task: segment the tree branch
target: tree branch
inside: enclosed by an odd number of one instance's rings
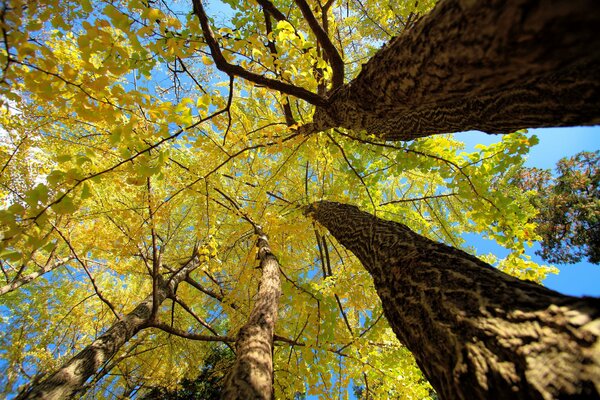
[[[304,100],[316,106],[323,106],[327,104],[326,99],[319,95],[300,87],[263,76],[247,70],[237,65],[231,64],[226,60],[221,51],[215,36],[210,26],[208,18],[202,5],[201,0],[192,0],[193,3],[194,13],[198,18],[206,41],[213,59],[217,68],[222,71],[231,76],[238,76],[256,84],[264,86],[274,90],[294,96]]]
[[[257,3],[266,11],[278,21],[287,20],[287,17],[280,11],[274,5],[271,1],[267,0],[257,0]]]
[[[308,24],[311,30],[315,36],[318,42],[322,47],[326,54],[332,68],[332,90],[336,89],[344,84],[344,63],[338,51],[330,39],[327,33],[318,22],[306,0],[294,0]]]
[[[203,335],[185,332],[172,327],[166,324],[159,322],[155,322],[147,326],[151,327],[156,328],[173,335],[188,339],[202,341],[216,341],[225,343],[230,342],[235,342],[235,338],[227,336],[223,336]]]
[[[442,198],[455,196],[458,194],[453,192],[451,193],[429,196],[417,197],[413,198],[403,199],[394,200],[382,203],[380,203],[380,206],[408,202],[415,202],[423,200],[431,199],[436,198]]]

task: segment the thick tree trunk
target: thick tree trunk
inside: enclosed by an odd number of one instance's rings
[[[600,124],[600,2],[596,0],[441,0],[431,13],[418,22],[413,28],[397,37],[365,64],[356,79],[340,88],[330,96],[330,106],[317,107],[311,130],[323,130],[334,126],[367,131],[387,140],[408,140],[433,134],[478,130],[490,133],[508,133],[525,128]]]
[[[37,399],[50,400],[66,399],[73,397],[89,378],[95,374],[104,364],[108,360],[126,343],[137,333],[149,324],[153,308],[153,294],[149,294],[136,308],[113,325],[104,333],[67,362],[59,369],[40,382],[36,383],[19,395],[16,399],[27,400]],[[168,280],[160,282],[156,296],[156,300],[159,305],[170,295],[174,292],[178,284],[186,278],[200,264],[195,256],[178,272]]]
[[[279,265],[277,259],[270,250],[267,236],[258,228],[259,239],[257,243],[260,266],[262,273],[256,302],[247,322],[238,333],[236,341],[236,360],[227,378],[222,398],[226,400],[239,399],[273,399],[273,363],[272,359],[273,347],[273,338],[277,315],[279,300],[281,294],[279,270]]]
[[[465,252],[430,240],[413,232],[402,224],[379,219],[352,206],[330,202],[318,202],[308,208],[308,212],[342,244],[355,254],[372,276],[387,318],[398,338],[414,355],[423,372],[443,399],[519,399],[600,398],[600,299],[568,297],[533,283],[519,280],[503,273]]]

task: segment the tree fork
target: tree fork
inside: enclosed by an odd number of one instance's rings
[[[398,338],[414,355],[421,369],[441,397],[445,399],[521,399],[598,398],[600,391],[600,299],[565,296],[531,282],[518,280],[460,250],[430,240],[412,231],[402,224],[377,218],[350,205],[323,201],[309,206],[306,212],[327,229],[338,241],[355,254],[373,278],[387,318]]]
[[[267,235],[263,232],[261,227],[253,223],[258,239],[257,243],[258,251],[257,257],[260,261],[260,268],[262,273],[256,302],[252,310],[247,323],[238,331],[236,342],[236,360],[228,375],[222,395],[223,400],[244,399],[260,399],[269,400],[273,398],[273,339],[281,291],[278,259],[272,254],[269,244]]]
[[[151,293],[129,313],[123,317],[89,345],[82,350],[45,379],[39,382],[32,382],[31,386],[20,393],[16,400],[31,400],[35,399],[54,400],[72,398],[82,388],[86,381],[100,369],[102,365],[117,353],[122,346],[141,330],[150,326],[154,299],[160,305],[165,299],[174,293],[179,283],[187,278],[190,272],[197,268],[200,263],[195,253],[184,267],[167,280],[160,279],[157,293]]]
[[[325,106],[318,106],[308,133],[335,127],[367,131],[387,140],[409,140],[433,134],[478,130],[490,133],[508,133],[524,128],[560,126],[591,125],[600,123],[600,38],[597,33],[600,22],[600,2],[593,0],[441,0],[434,9],[411,28],[392,40],[365,64],[356,78],[333,93]]]

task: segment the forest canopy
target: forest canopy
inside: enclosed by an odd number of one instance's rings
[[[257,225],[268,235],[271,252],[278,258],[281,284],[273,361],[275,398],[343,393],[356,386],[373,398],[427,398],[434,393],[412,356],[389,327],[369,272],[323,228],[304,215],[302,207],[323,199],[355,205],[382,218],[399,221],[427,238],[464,250],[518,278],[540,283],[555,267],[533,263],[524,250],[540,237],[533,190],[523,190],[516,184],[529,148],[537,143],[537,138],[511,126],[495,143],[468,149],[451,135],[458,122],[430,137],[424,121],[423,134],[400,138],[383,123],[376,131],[354,128],[355,119],[331,125],[340,109],[335,100],[370,71],[364,65],[402,33],[418,29],[436,2],[350,0],[246,1],[40,1],[10,0],[0,8],[1,47],[0,52],[0,280],[0,394],[10,397],[43,379],[115,326],[134,332],[75,393],[86,398],[141,398],[156,388],[174,389],[181,380],[194,381],[211,355],[234,347],[235,335],[248,318],[256,301],[261,274],[255,248]],[[496,242],[508,255],[479,254],[464,238],[471,233]],[[127,318],[148,305],[151,318],[133,329]]]

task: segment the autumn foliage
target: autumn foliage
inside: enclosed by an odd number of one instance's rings
[[[372,398],[426,398],[434,393],[408,350],[389,327],[369,272],[322,228],[303,215],[303,207],[323,198],[353,204],[381,217],[398,220],[424,236],[470,252],[514,276],[540,283],[555,267],[535,264],[523,251],[541,234],[532,195],[514,184],[529,148],[537,143],[537,138],[522,131],[498,137],[498,142],[470,149],[450,135],[437,135],[404,142],[385,142],[368,131],[339,128],[316,131],[310,124],[319,102],[358,74],[363,64],[394,36],[410,28],[435,5],[433,1],[235,1],[211,2],[201,11],[201,2],[11,0],[0,5],[0,360],[0,395],[9,396],[30,389],[132,312],[145,298],[154,300],[149,315],[136,334],[114,352],[75,394],[89,399],[144,395],[156,387],[172,390],[184,379],[193,380],[216,347],[231,346],[255,305],[261,273],[256,256],[256,224],[263,228],[280,265],[281,287],[273,357],[275,398],[292,398],[298,394],[333,395],[358,385]],[[464,238],[469,232],[493,240],[508,251],[505,258],[479,253]],[[160,288],[192,262],[188,275],[158,301]]]

